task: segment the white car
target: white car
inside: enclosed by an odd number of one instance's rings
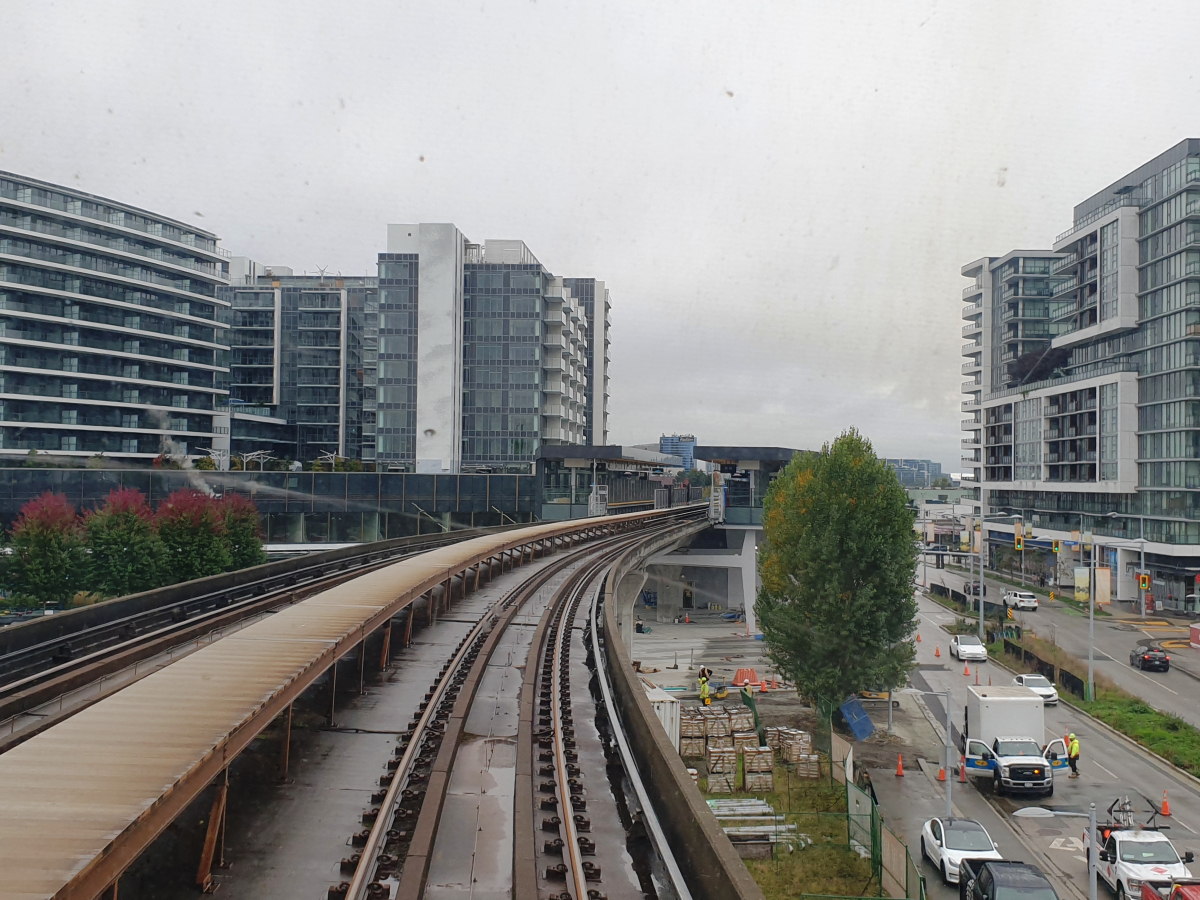
[[[1170,841],[1160,832],[1152,830],[1119,830],[1111,832],[1099,855],[1098,873],[1115,893],[1117,900],[1137,900],[1140,896],[1142,883],[1146,881],[1168,885],[1175,880],[1192,878],[1192,874],[1185,864],[1194,860],[1194,855],[1190,850],[1181,858]],[[1090,855],[1088,835],[1085,828],[1084,837],[1085,853]]]
[[[975,820],[958,818],[950,819],[934,818],[925,822],[921,834],[921,852],[940,872],[943,882],[948,884],[957,883],[959,878],[959,863],[963,857],[984,860],[1004,860],[984,827]]]
[[[1021,610],[1028,610],[1037,611],[1039,608],[1039,603],[1035,594],[1029,591],[1015,590],[1007,590],[1003,596],[1003,602],[1006,607],[1012,607]]]
[[[1029,688],[1039,695],[1047,705],[1053,705],[1058,703],[1059,695],[1054,685],[1042,675],[1036,674],[1016,675],[1011,684]]]
[[[987,649],[976,635],[955,635],[950,644],[950,652],[961,661],[986,661],[988,657]]]

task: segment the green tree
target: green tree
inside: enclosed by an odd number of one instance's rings
[[[261,518],[257,508],[251,500],[239,494],[226,494],[219,505],[223,518],[224,529],[230,557],[230,569],[239,569],[267,562],[262,546]]]
[[[174,491],[158,507],[156,519],[160,538],[167,552],[168,583],[195,579],[220,573],[229,569],[231,562],[230,552],[226,537],[224,517],[217,502],[202,492],[187,488]]]
[[[811,699],[819,694],[835,702],[860,689],[895,687],[903,682],[915,656],[914,631],[917,606],[912,592],[917,555],[910,511],[906,509],[906,493],[892,469],[876,456],[868,440],[852,428],[818,453],[799,454],[768,490],[764,503],[765,546],[760,551],[761,590],[757,610],[771,658],[796,683],[801,694]]]
[[[47,492],[23,505],[10,533],[11,554],[4,558],[2,571],[3,581],[13,605],[25,608],[51,602],[66,608],[71,597],[85,586],[87,558],[80,521],[75,509],[65,495]]]
[[[89,571],[89,587],[104,596],[123,596],[155,588],[170,580],[166,565],[167,551],[159,537],[153,513],[141,492],[130,487],[111,491],[102,507],[86,515],[84,525],[90,550]]]
[[[688,481],[690,486],[695,487],[710,487],[712,479],[710,475],[695,469],[684,471],[679,471],[674,477],[674,482],[681,485],[683,481]]]

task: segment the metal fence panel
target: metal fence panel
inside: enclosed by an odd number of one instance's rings
[[[908,854],[906,845],[886,827],[881,827],[881,853],[882,865],[881,882],[885,893],[896,900],[907,897],[907,868]]]
[[[853,784],[846,784],[848,833],[851,843],[855,842],[870,851],[873,858],[877,856],[874,839],[873,819],[875,815],[874,802],[868,794]],[[835,773],[839,767],[834,766]]]
[[[916,863],[913,859],[911,853],[906,853],[906,895],[909,900],[926,900],[924,880]]]

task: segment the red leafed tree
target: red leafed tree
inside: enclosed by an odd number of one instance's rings
[[[103,506],[87,514],[84,523],[91,554],[89,562],[91,589],[105,596],[122,596],[156,588],[170,579],[166,569],[166,550],[159,537],[154,514],[142,493],[131,487],[111,491]]]
[[[74,507],[65,495],[46,492],[24,505],[10,532],[12,553],[4,559],[3,579],[13,605],[26,607],[56,602],[65,608],[76,591],[85,588],[87,558],[80,520]]]
[[[241,494],[226,494],[219,503],[222,514],[226,539],[230,555],[230,568],[239,569],[267,562],[262,546],[262,531],[259,511],[251,500]]]
[[[170,582],[186,581],[220,573],[231,567],[231,558],[226,536],[225,518],[219,502],[199,491],[185,488],[173,492],[159,506],[156,514],[159,536],[166,550],[166,566]]]

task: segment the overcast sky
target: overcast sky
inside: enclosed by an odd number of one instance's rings
[[[665,431],[694,431],[702,442],[816,447],[852,424],[866,432],[880,454],[930,458],[959,469],[962,264],[982,256],[1047,247],[1070,223],[1072,206],[1200,128],[1195,36],[1200,30],[1200,3],[708,3],[704,2],[144,3],[3,0],[4,51],[0,55],[0,167],[131,203],[214,230],[232,253],[296,268],[373,274],[388,222],[455,222],[472,241],[520,237],[554,274],[603,278],[613,295],[612,442],[645,442]]]

